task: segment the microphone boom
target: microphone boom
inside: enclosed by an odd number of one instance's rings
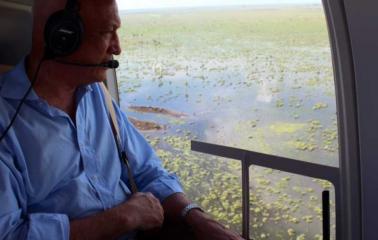
[[[71,65],[82,67],[102,67],[106,68],[115,69],[119,67],[119,62],[116,60],[110,60],[106,62],[98,64],[85,64],[79,63],[69,62],[58,60],[55,59],[55,61],[62,64]]]

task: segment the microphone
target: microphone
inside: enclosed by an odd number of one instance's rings
[[[82,67],[102,67],[106,68],[115,69],[119,67],[119,62],[116,60],[109,60],[109,61],[98,64],[84,64],[80,63],[68,62],[60,60],[55,59],[55,61],[62,64],[71,65]]]
[[[108,68],[115,69],[119,67],[119,62],[116,60],[110,60],[104,63],[98,64],[106,68]]]

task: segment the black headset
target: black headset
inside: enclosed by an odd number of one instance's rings
[[[84,30],[83,23],[79,14],[79,5],[77,0],[67,0],[65,8],[52,14],[47,21],[45,27],[44,31],[45,47],[45,53],[48,58],[61,57],[66,56],[71,54],[78,49],[81,43]]]

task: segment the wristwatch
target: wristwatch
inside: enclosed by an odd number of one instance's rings
[[[184,218],[185,218],[192,209],[197,209],[201,211],[201,212],[205,212],[204,211],[199,205],[195,203],[192,203],[188,205],[181,210],[181,217]]]

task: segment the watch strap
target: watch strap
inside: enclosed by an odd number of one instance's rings
[[[181,217],[184,218],[185,218],[192,209],[197,209],[201,211],[202,212],[204,212],[202,208],[197,204],[196,203],[192,203],[188,205],[181,210]]]

